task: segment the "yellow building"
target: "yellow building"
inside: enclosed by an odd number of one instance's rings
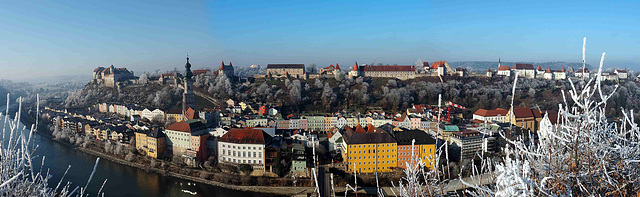
[[[512,124],[525,130],[529,130],[535,133],[539,128],[539,123],[542,119],[541,112],[537,110],[533,110],[528,107],[518,107],[510,109],[506,116],[506,121]]]
[[[136,150],[142,155],[146,155],[147,149],[147,137],[148,131],[141,130],[137,130],[136,132],[135,130],[136,148]]]
[[[409,130],[395,133],[395,138],[398,144],[398,167],[406,169],[407,165],[411,163],[413,158],[413,162],[417,162],[418,159],[421,159],[429,169],[432,169],[435,164],[436,155],[436,140],[424,131],[418,130]],[[412,141],[415,140],[415,141],[412,147]]]
[[[364,132],[356,133],[347,127],[345,138],[347,146],[345,164],[348,172],[353,172],[355,170],[359,173],[388,172],[392,171],[397,165],[397,144],[394,138],[386,132],[380,132],[380,130],[375,133]]]
[[[88,124],[87,123],[84,127],[84,133],[87,137],[88,136],[94,133],[92,126]]]
[[[145,155],[154,158],[162,157],[163,153],[165,152],[166,146],[165,139],[165,135],[161,130],[155,129],[151,131],[135,131],[136,139],[136,148],[141,155]]]
[[[182,110],[176,109],[171,109],[173,110],[169,110],[166,114],[165,112],[165,121],[168,122],[172,121],[173,122],[181,122],[187,120],[181,111]]]

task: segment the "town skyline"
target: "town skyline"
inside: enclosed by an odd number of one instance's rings
[[[463,1],[454,3],[434,2],[408,2],[393,4],[354,1],[341,3],[337,7],[335,2],[309,3],[273,2],[268,5],[258,2],[237,3],[229,2],[205,2],[183,3],[156,2],[152,5],[145,3],[127,3],[121,2],[84,5],[74,2],[10,2],[0,9],[0,38],[4,44],[0,48],[0,67],[8,69],[0,75],[2,79],[25,79],[29,76],[42,77],[85,73],[89,69],[99,66],[127,67],[137,72],[179,68],[188,52],[195,68],[214,67],[221,61],[231,62],[240,67],[256,64],[279,63],[314,63],[321,67],[331,64],[351,65],[356,61],[362,64],[372,62],[389,64],[412,65],[419,59],[426,61],[495,61],[499,58],[509,62],[580,62],[579,45],[584,37],[588,37],[587,64],[596,65],[602,52],[610,53],[604,67],[629,68],[635,70],[639,68],[637,38],[632,36],[640,32],[640,28],[630,25],[640,16],[631,14],[640,5],[630,2],[603,3],[587,1],[579,4],[550,2],[509,3],[491,2],[476,3]]]

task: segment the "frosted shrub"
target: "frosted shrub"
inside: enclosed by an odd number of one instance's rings
[[[507,154],[503,163],[499,163],[496,167],[495,175],[496,185],[484,186],[466,183],[477,190],[469,194],[480,196],[494,195],[499,196],[632,196],[639,195],[640,187],[640,130],[634,121],[633,110],[629,111],[623,109],[624,116],[617,122],[611,122],[606,118],[607,100],[614,94],[615,89],[611,92],[605,92],[601,87],[601,77],[595,77],[588,80],[581,80],[579,84],[575,84],[571,81],[571,89],[567,92],[563,91],[564,103],[559,105],[559,115],[556,120],[557,124],[553,126],[547,113],[540,124],[539,137],[539,143],[528,143],[521,138],[513,141],[508,140],[507,148],[503,151]],[[596,76],[601,76],[605,53],[603,53],[598,71]]]
[[[9,113],[9,99],[7,99],[7,109],[5,114],[0,113],[0,118],[4,119],[2,126],[2,133],[0,143],[0,172],[0,196],[38,196],[49,197],[58,196],[62,197],[75,196],[87,196],[85,188],[88,186],[96,169],[99,159],[97,157],[93,171],[89,179],[84,187],[76,187],[72,189],[70,183],[62,184],[64,177],[55,186],[49,185],[49,181],[52,177],[48,172],[48,170],[42,171],[46,158],[42,157],[42,163],[38,164],[32,163],[37,145],[30,140],[35,139],[33,135],[36,131],[38,122],[25,132],[23,128],[17,128],[20,124],[21,108],[22,110],[21,102],[18,103],[18,111],[13,119],[5,115]],[[40,165],[40,171],[34,171],[34,165]],[[96,195],[104,195],[100,190]],[[68,170],[72,166],[68,166],[66,174]],[[39,110],[39,102],[37,108]]]

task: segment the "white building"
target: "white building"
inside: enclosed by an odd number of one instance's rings
[[[601,78],[602,76],[601,80],[604,81],[619,81],[619,76],[615,73],[610,73],[605,72],[601,73]]]
[[[336,127],[339,128],[344,128],[345,125],[347,125],[347,121],[345,117],[341,117],[337,119]]]
[[[553,71],[554,79],[559,80],[563,80],[567,78],[567,74],[565,73],[567,73],[564,67],[564,65],[561,70],[557,70]]]
[[[581,69],[580,69],[574,73],[574,76],[578,78],[582,78],[584,75],[584,78],[590,78],[590,72],[588,68],[583,69],[585,70]]]
[[[261,118],[257,119],[248,119],[246,122],[246,126],[249,127],[263,127],[267,126],[267,124],[268,120],[265,118]]]
[[[402,116],[396,119],[396,120],[398,123],[398,127],[406,129],[410,129],[411,128],[411,124],[410,117],[409,117],[405,114],[402,115]]]
[[[511,68],[508,66],[499,66],[498,70],[496,74],[496,75],[501,76],[511,76]]]
[[[518,73],[519,77],[530,78],[532,79],[536,77],[536,72],[532,64],[518,63],[516,63],[511,69],[513,70],[514,74],[517,73]]]
[[[301,119],[290,119],[289,122],[289,129],[300,129],[299,120]]]
[[[264,172],[265,168],[265,145],[272,139],[268,134],[261,130],[253,129],[237,129],[233,128],[218,140],[218,162],[221,163],[235,165],[248,164],[252,166],[254,171]]]
[[[551,71],[550,66],[543,74],[543,78],[549,80],[553,80],[554,78],[553,72]]]
[[[628,76],[626,69],[617,69],[613,72],[616,74],[617,74],[619,79],[621,80],[625,80],[629,77]]]
[[[482,121],[498,123],[504,123],[506,120],[506,116],[508,112],[506,109],[498,108],[494,110],[478,109],[473,115],[473,119]]]
[[[202,122],[195,121],[190,123],[182,122],[176,122],[170,125],[164,132],[166,135],[166,145],[167,149],[175,155],[181,155],[185,153],[188,149],[192,149],[192,136],[198,137],[210,134],[206,127]]]
[[[271,116],[275,116],[278,112],[278,110],[274,108],[270,108],[268,111],[268,114]]]
[[[334,129],[334,130],[327,133],[328,140],[329,144],[329,151],[337,150],[335,151],[340,152],[342,152],[341,153],[346,150],[346,144],[342,136],[338,129]]]

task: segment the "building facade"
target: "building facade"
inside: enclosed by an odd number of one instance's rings
[[[267,67],[267,74],[273,77],[289,77],[300,78],[304,78],[305,69],[305,65],[303,64],[268,64]]]
[[[401,80],[412,79],[416,77],[416,71],[415,66],[411,65],[407,66],[396,66],[398,65],[390,66],[374,66],[368,65],[360,66],[354,65],[354,67],[349,73],[350,76],[355,77],[363,76],[363,77],[386,78],[396,78]]]
[[[218,74],[222,73],[223,74],[228,77],[233,77],[234,75],[234,67],[233,67],[231,62],[230,61],[228,65],[223,64],[225,63],[224,62],[223,60],[218,70]]]
[[[239,129],[233,128],[218,140],[218,162],[221,163],[235,165],[247,164],[252,166],[254,170],[264,172],[265,170],[265,145],[272,139],[268,134],[261,130],[253,129]]]
[[[429,169],[433,169],[433,166],[435,166],[436,156],[436,140],[424,131],[418,130],[409,130],[395,133],[395,138],[397,141],[398,167],[406,169],[407,165],[413,162],[417,162],[417,159],[422,160]],[[412,146],[413,139],[415,141]],[[412,161],[412,158],[416,159]]]
[[[192,136],[199,136],[210,135],[205,126],[202,122],[194,121],[190,123],[184,122],[176,122],[167,127],[164,132],[166,135],[166,142],[168,151],[175,155],[182,155],[192,148],[191,140]],[[196,149],[192,151],[197,151]]]
[[[397,167],[397,144],[395,139],[385,132],[373,133],[357,133],[354,132],[346,137],[346,152],[345,164],[347,172],[354,172],[354,170],[360,173],[387,172],[392,171],[392,168]]]
[[[508,112],[506,109],[498,108],[493,110],[479,109],[473,114],[473,119],[483,121],[497,123],[504,123],[506,119],[506,116]]]

